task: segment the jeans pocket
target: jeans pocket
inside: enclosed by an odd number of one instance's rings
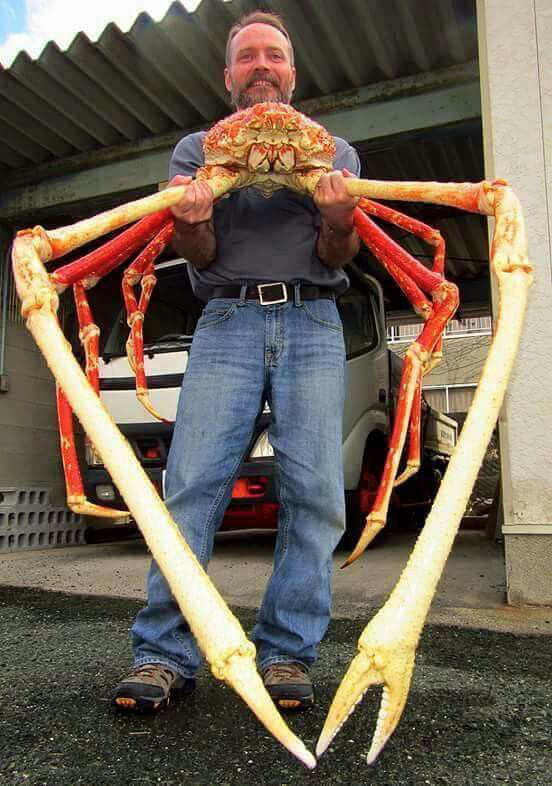
[[[322,298],[314,301],[303,301],[303,306],[305,313],[310,320],[318,325],[326,327],[338,332],[342,332],[343,328],[340,316],[334,301],[329,299]]]
[[[232,316],[236,308],[236,303],[220,302],[215,302],[214,300],[206,305],[196,327],[196,331],[213,326],[225,321]]]

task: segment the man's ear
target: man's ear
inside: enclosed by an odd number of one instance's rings
[[[232,88],[232,83],[229,70],[230,69],[226,68],[224,70],[224,79],[226,88],[228,92],[231,92]]]
[[[296,68],[294,67],[292,67],[292,92],[294,92],[296,84]]]

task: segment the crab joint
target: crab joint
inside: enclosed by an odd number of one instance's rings
[[[135,322],[139,321],[143,322],[144,320],[144,315],[143,313],[139,311],[135,311],[127,317],[127,325],[132,328]]]
[[[255,647],[251,642],[247,642],[232,649],[228,652],[218,657],[210,664],[213,675],[219,680],[227,681],[227,674],[229,670],[231,660],[236,657],[241,658],[255,659],[256,651]]]
[[[56,292],[49,287],[43,286],[31,292],[22,300],[21,311],[22,316],[26,321],[32,312],[37,310],[41,310],[45,307],[54,313],[57,312],[59,305],[59,299]]]
[[[96,324],[92,323],[83,327],[79,332],[79,340],[83,343],[91,338],[95,337],[100,335],[100,329]]]

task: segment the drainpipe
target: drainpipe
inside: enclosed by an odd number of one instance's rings
[[[9,280],[10,266],[10,253],[9,255],[10,246],[8,242],[8,249],[4,259],[4,264],[2,268],[1,305],[0,344],[0,393],[7,393],[9,387],[5,361],[6,355],[7,321]],[[0,229],[0,243],[4,233]],[[6,244],[1,243],[2,247]],[[5,237],[7,241],[7,233]]]

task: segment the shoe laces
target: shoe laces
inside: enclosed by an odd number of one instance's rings
[[[160,677],[166,684],[170,684],[175,679],[175,675],[173,671],[167,667],[157,664],[145,664],[134,669],[134,675],[156,684]]]
[[[306,668],[296,663],[275,663],[268,667],[266,671],[270,670],[271,676],[277,679],[293,679],[299,676],[304,677],[307,673]]]

